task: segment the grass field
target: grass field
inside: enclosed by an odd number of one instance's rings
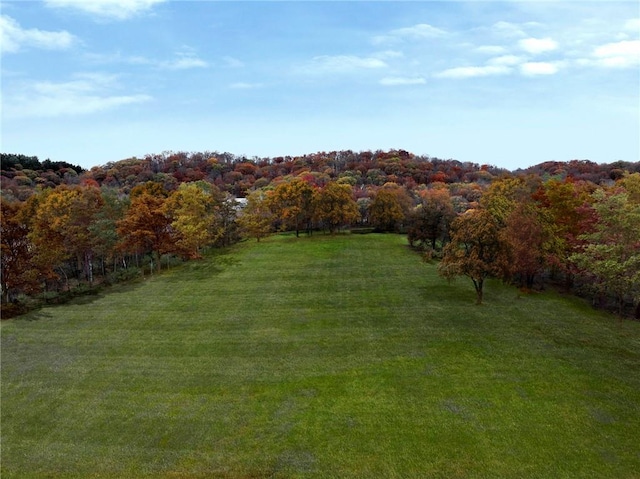
[[[495,281],[487,285],[485,305],[477,307],[471,282],[465,279],[449,284],[438,277],[435,265],[423,264],[401,236],[375,234],[302,237],[277,236],[260,243],[246,243],[141,282],[114,288],[107,294],[41,310],[2,324],[1,478],[640,478],[640,324],[596,312],[578,300],[551,293],[524,295]]]

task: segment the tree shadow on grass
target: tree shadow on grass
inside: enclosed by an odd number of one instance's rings
[[[14,318],[27,321],[38,321],[43,320],[50,319],[54,316],[47,312],[40,310],[36,310],[21,316]]]
[[[66,305],[89,305],[110,295],[118,293],[126,293],[135,290],[143,284],[144,278],[135,278],[120,283],[94,286],[93,288],[82,290],[75,290],[58,293],[45,299],[33,299],[27,304],[20,305],[20,309],[17,313],[10,316],[4,316],[3,310],[3,319],[7,319],[31,321],[37,321],[45,319],[49,319],[53,317],[47,310],[54,307]]]
[[[217,251],[207,254],[204,258],[191,260],[181,265],[175,269],[176,274],[166,277],[166,281],[173,282],[196,281],[204,281],[220,274],[231,267],[241,264],[240,259],[235,255],[233,251],[225,250],[223,251]]]

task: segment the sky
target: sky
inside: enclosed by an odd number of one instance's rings
[[[253,157],[293,156],[322,151],[404,149],[415,154],[497,166],[513,170],[549,161],[589,160],[601,163],[640,160],[640,5],[638,1],[440,1],[314,1],[26,0],[1,2],[1,150],[89,167],[166,151],[218,151]]]

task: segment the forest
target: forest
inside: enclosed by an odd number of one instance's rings
[[[441,276],[450,280],[461,275],[472,280],[479,304],[483,301],[485,278],[499,278],[528,292],[554,288],[587,298],[596,307],[609,309],[624,317],[640,318],[640,169],[640,162],[600,164],[585,160],[543,163],[524,170],[510,171],[492,166],[415,155],[404,150],[320,152],[296,157],[252,158],[217,152],[166,152],[113,162],[86,170],[75,165],[16,154],[1,154],[2,317],[18,314],[43,303],[63,301],[73,295],[93,293],[97,288],[158,271],[184,261],[198,260],[208,249],[224,247],[249,238],[259,241],[274,232],[287,231],[297,235],[324,231],[333,235],[347,229],[353,233],[382,232],[407,234],[409,244],[427,261],[437,262]]]

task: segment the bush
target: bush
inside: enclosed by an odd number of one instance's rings
[[[105,280],[105,284],[113,284],[138,278],[142,276],[142,269],[135,267],[131,267],[115,271],[107,275]]]

